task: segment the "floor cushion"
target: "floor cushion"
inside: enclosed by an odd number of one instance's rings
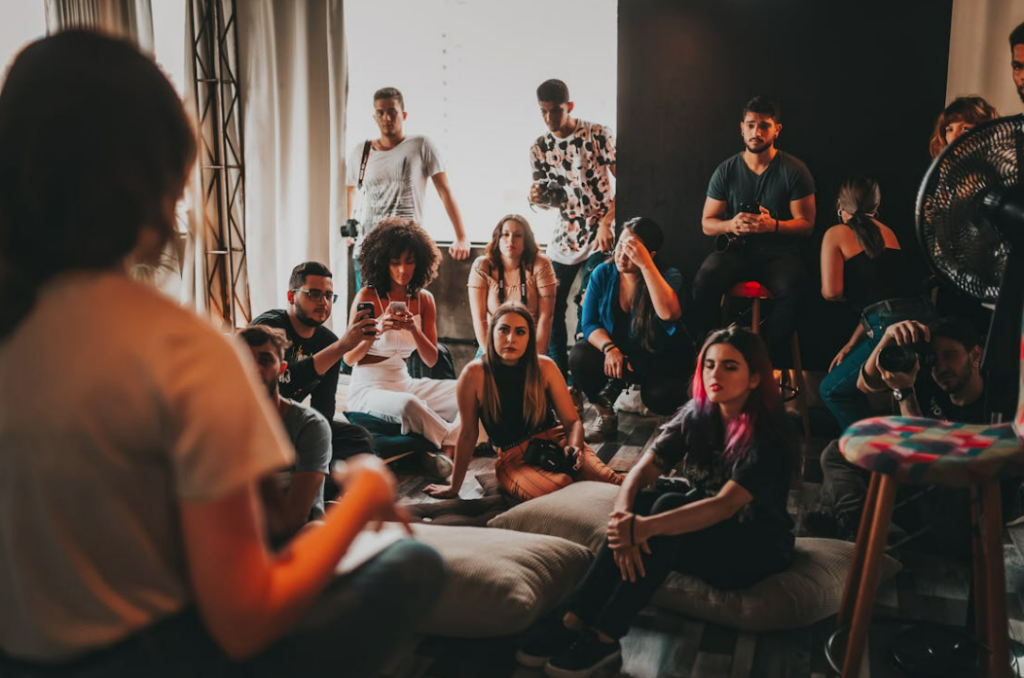
[[[434,636],[487,637],[516,634],[524,631],[566,597],[583,577],[592,559],[592,554],[583,546],[561,538],[491,528],[416,524],[414,528],[417,539],[439,551],[446,565],[447,578],[444,590],[433,611],[419,628],[419,632]]]
[[[694,577],[677,573],[672,573],[655,595],[653,604],[697,618],[746,631],[782,630],[806,626],[838,612],[854,545],[848,542],[826,539],[798,538],[793,566],[785,571],[766,578],[751,588],[731,591],[719,590]],[[487,523],[491,527],[531,532],[569,539],[596,551],[604,542],[607,518],[619,488],[602,483],[579,482],[553,493],[518,505]],[[886,555],[882,564],[882,578],[892,577],[901,567],[898,562]]]

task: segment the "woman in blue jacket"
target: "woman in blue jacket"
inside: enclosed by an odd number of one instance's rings
[[[599,414],[586,429],[586,442],[603,442],[617,433],[617,418],[613,409],[616,398],[627,384],[639,384],[642,402],[648,409],[659,414],[672,414],[685,402],[689,378],[693,367],[693,345],[681,322],[681,275],[677,269],[658,265],[657,252],[664,240],[661,228],[652,219],[640,217],[626,222],[612,261],[601,265],[592,272],[583,305],[582,326],[584,339],[576,344],[570,356],[570,369],[575,383],[595,407]]]

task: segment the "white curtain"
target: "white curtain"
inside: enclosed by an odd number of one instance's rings
[[[1024,109],[1011,80],[1009,38],[1010,32],[1024,20],[1024,0],[954,0],[951,33],[947,87],[947,103],[956,97],[974,94],[982,96],[997,108],[1001,115],[1015,115]]]
[[[103,31],[131,39],[142,51],[152,54],[154,46],[152,14],[150,0],[46,0],[45,7],[47,33],[51,35],[59,31],[74,28],[86,28]]]
[[[347,95],[342,0],[296,0],[290,3],[271,0],[249,0],[238,3],[239,73],[244,123],[246,238],[251,303],[254,316],[268,309],[284,307],[288,276],[294,265],[311,259],[332,267],[336,294],[346,300],[347,264],[338,229],[345,211],[344,144],[345,103]],[[334,310],[335,327],[342,325],[347,311],[343,300]]]

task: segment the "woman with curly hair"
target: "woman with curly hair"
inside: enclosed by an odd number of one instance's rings
[[[435,298],[425,289],[436,276],[441,255],[430,236],[412,220],[390,218],[381,221],[364,239],[360,256],[362,274],[365,285],[356,295],[349,317],[355,321],[360,304],[372,304],[378,329],[344,356],[345,363],[353,366],[348,395],[349,409],[401,424],[403,434],[418,433],[441,450],[440,454],[427,453],[422,458],[423,467],[431,475],[443,480],[452,472],[450,458],[459,428],[455,380],[413,379],[407,371],[406,361],[415,350],[429,368],[438,360]]]
[[[939,115],[929,144],[929,150],[932,158],[936,158],[943,149],[961,135],[978,125],[996,119],[999,115],[995,108],[983,98],[978,96],[968,96],[955,98]]]
[[[469,297],[475,336],[480,348],[476,357],[482,356],[486,345],[490,319],[499,306],[507,302],[518,302],[528,309],[537,331],[537,349],[541,355],[546,353],[554,315],[555,291],[557,283],[551,262],[540,253],[533,231],[525,218],[516,214],[508,214],[499,220],[484,254],[474,262],[468,279]]]

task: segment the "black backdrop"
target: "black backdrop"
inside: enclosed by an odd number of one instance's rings
[[[818,212],[815,234],[806,243],[805,262],[812,281],[800,326],[804,363],[810,369],[823,370],[853,328],[854,314],[821,299],[818,257],[823,230],[836,223],[834,203],[838,185],[851,172],[867,173],[880,181],[882,192],[881,220],[894,229],[923,277],[927,273],[914,236],[913,215],[917,189],[929,164],[927,145],[935,118],[944,105],[953,0],[619,0],[617,213],[620,221],[639,214],[655,218],[666,230],[664,253],[689,282],[714,243],[701,232],[700,217],[708,181],[718,163],[742,149],[738,128],[742,106],[753,94],[764,94],[781,101],[783,129],[776,146],[804,160],[815,177]]]

